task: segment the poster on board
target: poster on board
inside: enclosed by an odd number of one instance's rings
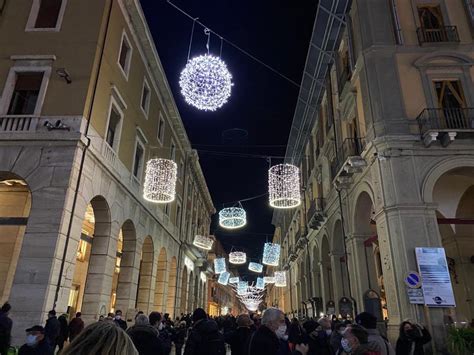
[[[453,291],[447,262],[444,248],[433,248],[417,247],[415,250],[418,267],[422,282],[422,287],[425,305],[429,307],[455,307],[455,300]]]

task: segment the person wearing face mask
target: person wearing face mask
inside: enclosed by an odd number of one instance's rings
[[[346,328],[346,324],[339,322],[335,324],[334,329],[331,335],[330,339],[330,343],[332,354],[337,354],[342,351],[341,343],[341,339],[342,339]]]
[[[368,334],[366,330],[361,326],[357,325],[352,325],[347,327],[345,331],[341,340],[341,346],[343,350],[340,354],[349,355],[381,355],[380,351],[376,350],[368,341]]]
[[[383,355],[395,355],[395,352],[388,339],[382,336],[377,328],[377,318],[369,312],[362,312],[356,316],[355,320],[358,325],[360,325],[366,329],[368,333],[368,341]]]
[[[420,325],[415,324],[408,321],[403,321],[400,326],[399,337],[396,344],[396,355],[424,355],[424,345],[430,342],[432,338],[430,334],[427,329]]]
[[[30,328],[26,329],[26,343],[20,347],[18,355],[53,355],[53,349],[46,339],[45,336],[45,330],[41,325],[37,325]]]
[[[166,330],[163,322],[163,318],[161,313],[155,311],[150,313],[149,318],[150,324],[158,330],[158,337],[162,344],[163,350],[163,355],[169,355],[172,347],[172,343],[171,334]]]
[[[252,336],[249,343],[249,355],[259,355],[263,354],[268,355],[274,355],[281,354],[282,350],[280,347],[280,340],[287,340],[287,326],[283,312],[277,308],[269,308],[264,311],[260,327]],[[294,351],[290,352],[289,348],[286,349],[286,354],[299,355],[306,355],[308,351],[308,346],[304,344],[296,344]]]
[[[128,329],[127,328],[127,322],[123,319],[122,318],[122,312],[121,310],[117,310],[115,313],[114,323],[118,326],[124,330]]]
[[[127,329],[126,333],[129,335],[137,350],[140,355],[164,355],[162,343],[158,336],[158,330],[154,327],[150,325],[147,315],[141,314],[136,317],[135,321],[135,325]]]

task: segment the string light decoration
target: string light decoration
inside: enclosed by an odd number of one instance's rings
[[[264,246],[263,256],[262,263],[266,265],[273,266],[278,266],[279,262],[280,253],[280,249],[281,249],[279,244],[271,243],[265,243]]]
[[[194,245],[199,248],[206,250],[211,250],[214,241],[211,237],[200,235],[196,235],[194,238],[193,245]]]
[[[256,311],[263,300],[265,293],[264,287],[260,289],[260,283],[258,286],[253,284],[249,285],[246,281],[239,292],[239,285],[235,286],[236,285],[231,285],[234,290],[237,294],[237,297],[242,304],[250,311]]]
[[[144,189],[143,196],[145,200],[156,203],[167,203],[172,202],[175,198],[176,190],[177,168],[177,164],[173,161],[168,159],[154,158],[156,159],[151,159],[147,162],[144,183]]]
[[[214,269],[216,274],[222,274],[220,273],[226,272],[226,267],[225,258],[217,258],[215,259],[214,260]]]
[[[278,287],[286,287],[286,275],[285,271],[275,271],[274,274],[275,282],[275,286]]]
[[[287,209],[299,206],[301,202],[300,185],[300,179],[299,168],[290,164],[279,164],[271,167],[269,171],[268,181],[269,185],[269,200],[270,206],[279,209]]]
[[[271,284],[275,283],[275,278],[272,276],[266,276],[262,279],[264,279],[264,283],[267,284]]]
[[[250,262],[248,266],[248,268],[249,270],[254,272],[259,273],[263,271],[263,265],[259,263],[254,262]]]
[[[237,251],[229,253],[229,262],[233,264],[237,264],[238,265],[247,263],[246,262],[246,253]]]
[[[231,284],[237,284],[240,280],[240,278],[238,277],[230,277],[228,283]]]
[[[181,88],[181,92],[187,103],[201,110],[208,111],[215,111],[226,103],[231,94],[231,89],[233,85],[232,80],[232,76],[227,67],[226,63],[219,57],[207,54],[190,59],[180,74],[179,84]]]
[[[256,281],[256,286],[254,286],[258,289],[263,290],[265,287],[264,279],[262,277],[258,277]]]
[[[244,295],[247,291],[248,286],[248,282],[246,281],[239,281],[237,285],[237,294],[240,295]]]
[[[223,285],[227,285],[230,277],[230,273],[226,271],[225,271],[220,274],[218,279],[218,283]]]
[[[219,213],[219,225],[224,228],[229,229],[235,229],[240,228],[246,225],[246,214],[245,210],[241,207],[230,207],[222,209]]]

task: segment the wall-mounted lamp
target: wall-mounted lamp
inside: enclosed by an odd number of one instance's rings
[[[64,68],[58,68],[56,71],[57,74],[62,78],[64,78],[67,83],[68,84],[72,83],[72,80],[68,71]]]

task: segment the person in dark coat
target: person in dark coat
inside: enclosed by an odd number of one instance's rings
[[[344,333],[343,337],[341,340],[341,345],[344,351],[340,354],[361,355],[381,355],[380,351],[376,350],[376,345],[369,343],[368,338],[368,333],[366,329],[359,325],[355,324],[354,325],[350,325]]]
[[[231,355],[246,355],[247,353],[250,338],[253,332],[252,333],[251,327],[253,324],[248,314],[242,314],[237,317],[237,329],[229,332],[226,336],[226,342],[231,346]]]
[[[158,336],[158,330],[154,327],[150,325],[147,315],[141,314],[137,316],[135,321],[135,325],[127,329],[127,333],[132,340],[136,348],[140,355],[163,355],[163,349],[162,344]]]
[[[299,319],[293,318],[289,326],[288,333],[288,341],[291,345],[292,349],[295,345],[296,344],[301,343],[301,342],[303,338],[303,329],[300,324],[298,320]]]
[[[286,340],[286,333],[287,327],[284,315],[282,311],[276,308],[268,308],[264,313],[262,318],[260,327],[252,336],[249,343],[249,350],[248,355],[276,355],[281,353],[280,339]],[[303,344],[296,344],[295,350],[290,353],[293,355],[306,355],[308,351],[308,346]],[[285,353],[290,354],[289,347]]]
[[[0,355],[7,355],[11,340],[12,321],[8,316],[11,309],[11,305],[7,302],[3,304],[0,310]]]
[[[424,345],[431,341],[431,336],[427,329],[420,325],[414,324],[410,322],[406,321],[401,323],[399,333],[399,337],[396,344],[396,354],[399,355],[424,355]]]
[[[127,329],[127,323],[126,321],[122,319],[122,312],[121,310],[117,310],[115,313],[114,321],[116,325],[125,330]]]
[[[150,313],[149,318],[150,325],[154,327],[158,330],[158,336],[161,342],[163,350],[163,355],[169,355],[171,351],[172,346],[172,342],[171,335],[165,328],[165,326],[163,322],[163,318],[161,313],[156,311]]]
[[[82,316],[81,312],[77,312],[75,318],[73,318],[69,324],[69,341],[71,342],[83,331],[84,327],[84,323],[80,316]]]
[[[173,339],[172,339],[175,345],[175,354],[178,355],[182,355],[182,349],[184,345],[186,336],[187,329],[186,328],[186,322],[184,321],[180,321],[178,325],[175,329],[175,331],[173,335]]]
[[[49,343],[53,350],[55,350],[58,342],[58,340],[60,333],[61,328],[60,323],[56,316],[56,312],[54,309],[48,312],[48,317],[44,330],[44,334],[47,341]]]
[[[317,323],[312,324],[310,331],[308,333],[308,342],[311,352],[310,350],[309,354],[314,355],[329,355],[333,354],[330,343],[332,332],[332,328],[331,319],[323,317],[319,319]],[[316,328],[313,327],[316,326]]]
[[[58,319],[60,326],[60,330],[59,335],[57,339],[57,343],[59,351],[61,351],[62,350],[64,346],[64,342],[68,339],[68,335],[69,331],[68,326],[67,314],[62,314]]]
[[[207,318],[205,311],[201,308],[197,308],[192,315],[193,326],[190,332],[185,346],[184,355],[225,355],[226,352],[224,340],[222,336],[219,332],[217,323],[213,320]]]
[[[27,336],[26,343],[20,347],[18,355],[51,355],[55,353],[53,349],[47,340],[45,336],[45,328],[39,325],[26,329]]]

